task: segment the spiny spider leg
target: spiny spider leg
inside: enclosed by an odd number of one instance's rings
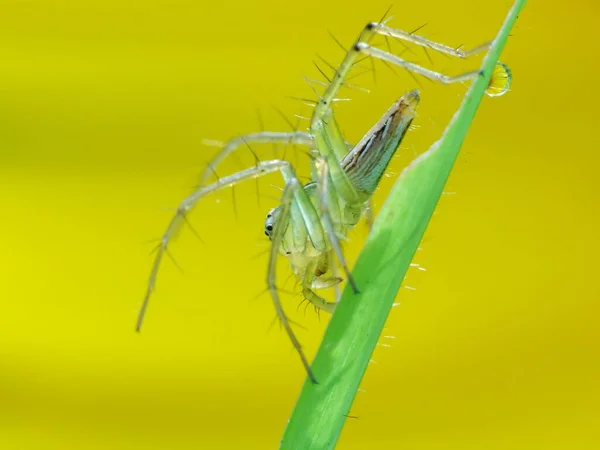
[[[472,49],[464,51],[459,48],[455,48],[430,40],[418,35],[398,29],[392,28],[377,22],[371,22],[366,27],[366,29],[371,30],[378,34],[395,38],[410,42],[420,46],[430,48],[444,54],[460,58],[466,58],[486,50],[490,47],[492,41],[489,41],[477,46]]]
[[[288,226],[291,207],[298,192],[303,191],[297,178],[291,178],[286,184],[279,208],[279,213],[275,219],[271,236],[272,245],[268,263],[267,284],[270,293],[278,316],[292,343],[299,355],[303,365],[312,383],[317,385],[317,381],[311,369],[310,365],[294,332],[281,305],[278,292],[276,285],[276,266],[279,249],[283,241],[284,235]]]
[[[332,275],[333,279],[337,277],[337,272],[338,270],[335,264],[333,256],[329,256],[329,262],[331,270]],[[334,285],[334,294],[336,303],[340,301],[341,295],[341,290],[339,284],[340,283],[338,283]]]
[[[490,43],[486,43],[468,51],[457,50],[443,44],[428,40],[418,35],[390,28],[380,23],[371,22],[367,24],[352,47],[346,54],[344,59],[334,74],[325,92],[315,108],[311,121],[311,129],[314,133],[318,128],[323,126],[327,127],[327,120],[332,114],[332,103],[348,74],[362,53],[403,67],[410,71],[448,83],[462,81],[476,77],[480,71],[474,71],[455,77],[450,77],[409,62],[387,52],[372,47],[368,44],[375,34],[387,35],[412,42],[416,44],[433,48],[443,53],[463,58],[484,50],[489,47]],[[333,135],[330,130],[329,134]]]
[[[222,178],[212,184],[197,187],[194,192],[181,202],[160,241],[148,281],[146,294],[138,316],[136,331],[140,331],[144,319],[151,295],[155,287],[158,271],[164,255],[168,253],[168,245],[172,238],[186,221],[187,216],[195,207],[200,199],[211,193],[233,186],[242,181],[263,176],[267,174],[280,171],[286,184],[284,192],[284,200],[278,208],[278,213],[273,221],[271,238],[273,242],[269,262],[268,287],[272,297],[277,314],[313,382],[315,381],[305,356],[284,312],[279,300],[274,279],[275,274],[274,261],[275,256],[287,243],[281,241],[288,233],[289,227],[292,235],[299,229],[304,230],[304,241],[310,241],[318,251],[324,253],[327,248],[326,237],[317,212],[305,190],[296,188],[300,183],[290,163],[286,161],[276,160],[258,162],[256,166]],[[287,227],[291,219],[293,226]],[[294,215],[294,209],[299,213]]]
[[[337,206],[338,206],[334,189],[330,191],[329,186],[329,174],[327,162],[322,156],[315,161],[317,184],[318,205],[320,209],[321,217],[332,247],[343,269],[348,281],[356,294],[359,290],[349,269],[342,251],[336,228],[337,228],[333,221],[330,209],[330,197]],[[341,213],[338,207],[337,216],[338,225]]]
[[[199,181],[199,185],[204,185],[208,179],[214,172],[218,164],[225,158],[241,146],[270,143],[279,144],[299,144],[312,145],[312,137],[309,133],[296,131],[297,132],[275,132],[263,131],[261,132],[251,133],[236,137],[228,141],[212,160],[209,163],[201,175]]]
[[[455,76],[450,76],[431,70],[410,62],[390,53],[371,46],[364,42],[358,42],[353,48],[353,52],[366,54],[402,67],[410,71],[446,84],[455,83],[470,80],[481,74],[481,70],[471,71]]]
[[[316,309],[323,310],[329,313],[333,313],[337,302],[329,302],[317,294],[313,290],[313,284],[315,281],[315,271],[318,265],[318,261],[313,261],[307,266],[305,274],[302,281],[302,293],[305,299],[315,306]]]

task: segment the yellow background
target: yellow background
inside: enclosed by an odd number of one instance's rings
[[[367,20],[378,20],[391,0],[360,2],[308,0],[290,3],[270,0],[209,2],[176,0],[116,1],[1,1],[0,12],[0,449],[275,449],[305,376],[286,336],[271,324],[275,315],[267,295],[252,300],[264,287],[266,256],[253,257],[267,248],[262,221],[280,193],[269,185],[282,185],[277,175],[261,181],[260,207],[252,182],[236,189],[237,221],[229,191],[206,200],[191,218],[204,243],[185,230],[171,250],[186,273],[182,274],[167,260],[141,336],[132,330],[151,264],[149,240],[159,237],[177,203],[188,193],[201,169],[216,149],[202,146],[203,138],[220,140],[259,128],[255,110],[260,108],[267,129],[289,129],[270,105],[275,105],[291,118],[311,110],[286,96],[312,97],[301,75],[320,77],[311,61],[317,53],[337,64],[343,55],[327,31],[349,46]],[[428,271],[411,270],[397,301],[383,339],[358,396],[339,444],[339,449],[600,449],[599,205],[597,28],[600,17],[597,1],[529,2],[501,58],[514,70],[513,90],[505,97],[484,100],[416,261]],[[475,45],[494,36],[511,4],[507,1],[428,0],[394,3],[392,25],[410,30],[426,23],[421,33],[452,45]],[[356,101],[339,106],[340,121],[350,140],[356,141],[400,94],[419,85],[401,69],[397,76],[377,63],[375,81],[369,73],[353,80],[373,93],[346,91]],[[390,170],[395,173],[439,136],[466,88],[439,86],[422,79],[420,115]],[[312,357],[327,321],[297,307],[300,297],[284,297],[290,315],[309,329],[297,332]],[[454,73],[477,67],[478,59],[459,62],[433,54],[434,69]],[[366,234],[362,224],[353,235],[347,253],[354,259]],[[417,47],[406,58],[432,67],[424,52]],[[384,179],[375,203],[380,206],[395,177]],[[241,168],[234,159],[218,171],[221,175]],[[307,173],[306,157],[299,156],[299,173]],[[242,154],[241,164],[252,164],[252,155]],[[259,150],[264,158],[274,155],[269,147]],[[282,260],[281,281],[290,273]]]

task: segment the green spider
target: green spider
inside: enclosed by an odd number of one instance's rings
[[[265,234],[272,240],[266,281],[278,318],[293,344],[311,381],[317,383],[308,361],[282,307],[276,284],[276,259],[279,253],[287,257],[294,273],[302,284],[302,292],[305,298],[318,309],[332,313],[337,303],[327,301],[314,291],[335,286],[344,280],[334,275],[332,259],[335,255],[353,291],[358,294],[359,288],[354,281],[343,254],[340,241],[370,209],[370,199],[415,117],[420,98],[417,89],[407,93],[394,102],[381,118],[355,146],[349,148],[337,124],[332,106],[351,69],[361,57],[372,57],[401,67],[413,73],[447,84],[472,80],[481,75],[480,71],[473,71],[452,77],[428,69],[370,45],[371,40],[376,34],[405,41],[458,58],[465,58],[487,49],[492,42],[485,43],[467,52],[431,41],[419,35],[388,27],[383,20],[367,24],[326,85],[325,91],[315,105],[308,132],[257,132],[237,137],[227,142],[201,175],[200,183],[193,193],[181,202],[160,242],[149,277],[147,289],[137,322],[137,330],[140,330],[156,280],[158,271],[170,240],[187,220],[187,216],[204,196],[246,180],[260,177],[273,172],[280,172],[285,183],[280,205],[268,212],[265,223]],[[312,182],[301,184],[290,162],[277,159],[259,162],[254,166],[207,184],[208,179],[223,159],[242,146],[265,143],[299,144],[309,146],[313,157]],[[507,66],[499,62],[487,92],[491,96],[503,95],[510,87],[511,75]]]

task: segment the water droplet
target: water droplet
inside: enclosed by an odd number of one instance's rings
[[[488,96],[493,97],[501,96],[506,93],[509,89],[511,84],[512,78],[512,74],[510,69],[505,63],[498,62],[495,67],[489,84],[485,92]]]

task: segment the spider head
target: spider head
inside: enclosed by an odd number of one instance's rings
[[[271,239],[275,220],[275,216],[277,208],[272,208],[269,212],[266,217],[265,224],[265,235],[269,237],[269,239]]]

